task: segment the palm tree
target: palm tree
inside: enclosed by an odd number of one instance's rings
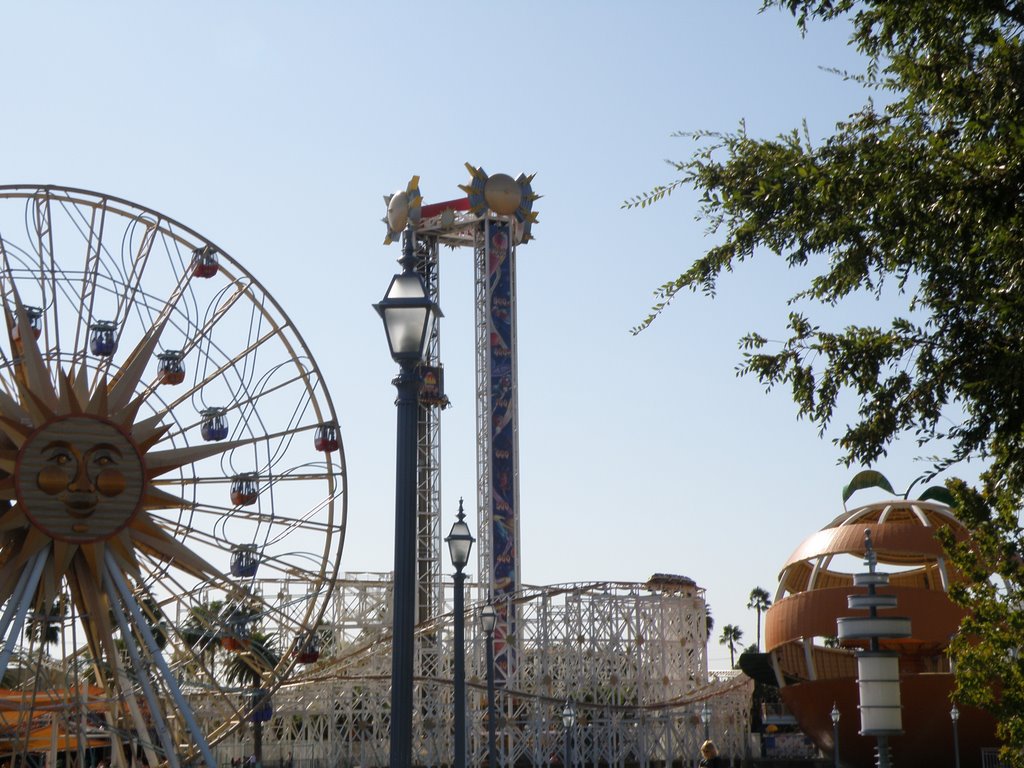
[[[188,616],[180,628],[180,635],[182,639],[192,650],[201,665],[209,664],[209,669],[212,675],[216,657],[216,653],[220,643],[220,632],[221,616],[225,610],[223,601],[215,600],[207,603],[197,605],[190,608]]]
[[[760,652],[761,632],[761,622],[762,612],[767,610],[770,606],[772,601],[767,591],[759,587],[755,587],[750,593],[747,608],[757,610],[757,640],[756,644],[757,652]]]
[[[711,639],[714,625],[714,620],[710,604],[705,604],[706,633],[707,638]]]
[[[259,632],[254,632],[248,636],[246,649],[236,654],[226,668],[226,677],[228,682],[234,684],[249,684],[252,690],[252,701],[253,715],[252,720],[255,762],[257,766],[262,765],[262,720],[256,715],[265,700],[266,692],[261,689],[264,677],[276,667],[280,660],[280,656],[274,649],[273,636]]]
[[[720,644],[729,646],[731,665],[735,669],[735,650],[741,639],[743,634],[742,630],[737,625],[727,624],[722,628],[722,632],[720,638]]]
[[[67,604],[58,596],[53,599],[48,609],[30,617],[25,632],[28,639],[38,644],[55,645],[59,643],[64,619],[67,615]]]

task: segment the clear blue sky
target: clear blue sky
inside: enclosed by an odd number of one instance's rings
[[[655,571],[687,574],[705,588],[718,624],[737,623],[754,642],[754,614],[744,608],[752,586],[775,590],[778,569],[800,540],[841,512],[840,489],[852,474],[809,424],[798,422],[786,392],[765,395],[756,381],[736,378],[737,340],[747,330],[779,330],[795,278],[767,257],[724,279],[717,301],[687,295],[648,331],[635,339],[627,331],[647,314],[652,291],[710,245],[689,191],[645,211],[623,212],[620,201],[672,177],[664,158],[683,158],[693,145],[673,131],[734,128],[744,117],[752,134],[771,135],[806,123],[815,138],[863,103],[864,94],[822,67],[859,67],[843,27],[817,28],[802,39],[789,16],[757,12],[759,2],[591,2],[452,3],[248,2],[7,4],[0,13],[4,36],[0,170],[1,183],[54,183],[106,192],[164,212],[216,242],[270,288],[300,330],[324,371],[341,419],[350,473],[349,527],[343,569],[390,571],[393,544],[394,368],[372,303],[382,298],[399,253],[383,246],[383,198],[418,173],[426,202],[457,198],[466,160],[492,173],[534,172],[540,218],[535,241],[519,251],[522,579],[531,584],[597,579],[644,580]],[[475,498],[471,260],[465,252],[445,252],[442,265],[443,357],[452,407],[443,418],[444,531],[451,526],[460,496]],[[921,472],[908,445],[879,466],[899,489]],[[728,650],[715,641],[709,647],[712,667],[728,666]]]

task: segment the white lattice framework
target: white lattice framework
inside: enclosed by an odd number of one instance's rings
[[[545,766],[564,749],[560,712],[567,697],[575,699],[580,716],[575,739],[575,764],[642,765],[694,756],[704,733],[697,713],[706,701],[712,712],[711,733],[727,755],[743,756],[753,682],[742,676],[709,680],[706,651],[706,612],[703,590],[691,582],[670,584],[601,582],[525,588],[516,595],[520,662],[514,687],[498,689],[498,760],[501,766]],[[291,759],[295,768],[387,765],[390,672],[391,582],[388,575],[362,574],[339,581],[320,632],[325,645],[319,662],[306,668],[274,696],[274,718],[264,726],[264,764],[270,768]],[[417,646],[414,728],[415,765],[446,766],[453,762],[451,583],[445,583],[442,614],[418,626],[418,637],[431,639]],[[466,611],[469,765],[485,765],[487,744],[485,653],[483,636],[476,622],[479,603],[470,603]],[[215,747],[220,766],[251,753],[251,733],[247,728]],[[210,728],[231,713],[215,711],[215,703],[194,692],[197,714]]]

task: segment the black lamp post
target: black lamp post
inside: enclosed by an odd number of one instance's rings
[[[421,276],[414,270],[415,262],[413,251],[414,232],[410,229],[405,232],[401,264],[403,272],[394,276],[383,299],[374,307],[383,320],[391,356],[400,365],[400,373],[392,382],[397,390],[397,439],[395,517],[395,555],[393,613],[390,768],[410,768],[412,760],[412,730],[416,572],[416,456],[418,397],[421,380],[415,369],[423,359],[436,317],[441,315],[439,307],[428,296]]]
[[[953,731],[954,755],[954,762],[955,768],[960,768],[959,742],[958,737],[958,729],[959,711],[956,705],[954,704],[951,709],[950,713]]]
[[[567,699],[566,703],[561,715],[565,733],[565,768],[571,768],[573,759],[573,746],[572,742],[573,730],[577,720],[577,715],[574,703],[571,699]]]
[[[833,735],[834,739],[833,743],[834,753],[834,768],[840,768],[839,743],[839,732],[840,712],[835,702],[830,713],[830,715],[833,726]]]
[[[493,605],[487,604],[480,610],[480,620],[481,626],[486,636],[486,664],[487,698],[488,740],[488,765],[492,768],[496,768],[496,726],[493,633],[497,623],[497,613]]]
[[[466,707],[464,630],[465,623],[464,590],[465,575],[464,569],[468,562],[474,539],[464,519],[463,500],[460,498],[457,520],[445,540],[448,545],[452,563],[456,570],[454,577],[454,726],[454,768],[465,768],[466,760]]]
[[[706,741],[710,739],[709,731],[709,727],[711,719],[711,711],[706,701],[704,702],[700,711],[700,719],[704,728],[704,740]]]

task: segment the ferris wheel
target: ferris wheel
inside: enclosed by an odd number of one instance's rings
[[[294,666],[316,661],[318,628],[339,566],[345,526],[345,465],[338,422],[317,364],[279,305],[245,268],[212,242],[162,214],[110,196],[69,188],[0,186],[0,293],[8,338],[0,337],[0,733],[0,763],[12,755],[109,747],[115,768],[133,751],[152,766],[194,759],[214,766],[209,745],[240,725],[265,722],[272,709],[272,694]],[[195,700],[219,706],[216,727],[201,728],[193,713]]]

